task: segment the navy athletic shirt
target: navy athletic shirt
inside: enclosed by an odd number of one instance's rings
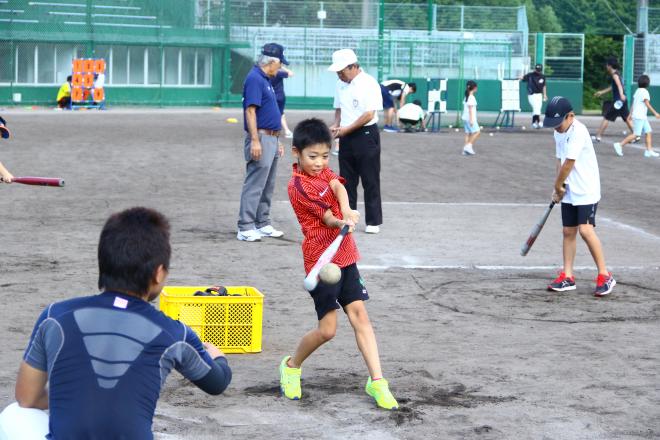
[[[49,382],[50,438],[57,440],[85,439],[90,440],[120,439],[135,440],[153,439],[151,428],[154,412],[161,388],[171,370],[175,369],[207,393],[220,394],[231,381],[231,371],[224,356],[212,360],[193,331],[184,324],[169,318],[145,301],[133,296],[109,291],[93,296],[77,298],[52,304],[41,314],[34,329],[23,360],[33,367],[47,372]]]

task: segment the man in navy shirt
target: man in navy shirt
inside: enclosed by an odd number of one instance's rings
[[[246,132],[244,147],[244,156],[246,163],[246,174],[242,190],[239,213],[237,239],[250,242],[260,241],[262,237],[282,237],[284,232],[275,229],[271,224],[270,210],[276,175],[278,160],[283,154],[283,147],[279,141],[281,130],[281,116],[275,92],[270,81],[277,74],[282,64],[288,64],[283,54],[283,47],[275,43],[269,43],[264,46],[256,64],[248,74],[245,80],[243,90],[244,128]]]
[[[277,100],[277,104],[281,114],[281,122],[286,138],[292,138],[293,134],[290,130],[287,124],[284,112],[286,100],[286,96],[284,90],[284,79],[293,77],[295,73],[291,70],[282,66],[273,78],[271,78],[271,83],[275,92]]]
[[[52,304],[45,309],[37,321],[19,371],[16,387],[16,399],[22,408],[50,409],[49,431],[51,439],[133,439],[137,440],[152,439],[152,418],[161,389],[170,370],[175,369],[201,389],[210,394],[221,394],[231,380],[231,371],[222,352],[211,344],[203,344],[191,329],[181,322],[172,320],[148,303],[159,295],[167,276],[171,251],[168,222],[162,214],[146,208],[134,208],[112,215],[107,221],[101,234],[98,251],[99,269],[99,288],[104,291],[98,295],[77,298]]]

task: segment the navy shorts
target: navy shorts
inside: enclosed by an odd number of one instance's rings
[[[564,227],[576,227],[583,224],[590,224],[596,226],[595,220],[598,203],[586,205],[574,205],[567,203],[561,203],[562,223]]]
[[[320,281],[315,289],[309,292],[313,299],[319,321],[330,311],[345,307],[352,302],[360,300],[365,301],[369,299],[367,291],[359,272],[356,264],[353,264],[341,269],[341,276],[340,280],[337,284],[331,285],[326,284]]]
[[[277,104],[281,115],[285,114],[284,113],[286,99],[285,98],[281,100],[277,100]]]
[[[389,89],[381,84],[380,86],[383,104],[383,109],[385,110],[389,108],[393,108],[394,106],[394,102],[392,97],[389,91]]]
[[[602,110],[604,118],[610,122],[614,122],[619,117],[621,117],[623,121],[627,120],[630,114],[628,107],[627,101],[623,101],[623,106],[617,110],[614,106],[613,101],[604,101]]]

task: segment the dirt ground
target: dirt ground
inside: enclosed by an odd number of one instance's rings
[[[167,379],[153,424],[157,439],[277,439],[627,439],[660,437],[660,253],[659,194],[660,160],[645,159],[640,148],[626,148],[624,158],[616,157],[610,143],[621,138],[622,122],[611,126],[603,143],[597,145],[603,193],[597,216],[597,230],[618,285],[610,297],[596,300],[591,294],[597,272],[583,242],[578,243],[577,291],[560,295],[543,290],[561,263],[560,213],[556,208],[529,256],[519,257],[519,248],[549,200],[554,177],[554,144],[550,130],[486,133],[475,146],[476,157],[461,157],[462,133],[382,134],[382,178],[384,221],[381,234],[368,237],[361,227],[355,236],[363,258],[360,265],[371,299],[367,304],[378,338],[384,371],[402,407],[393,413],[377,409],[363,391],[367,373],[347,320],[342,316],[337,337],[313,355],[303,367],[303,400],[294,403],[279,397],[277,366],[283,355],[292,353],[301,335],[317,324],[312,301],[302,286],[301,232],[286,197],[291,160],[289,152],[280,163],[272,215],[274,224],[285,231],[285,237],[253,244],[235,240],[239,196],[244,172],[242,124],[227,124],[226,117],[242,117],[236,110],[167,110],[113,109],[103,112],[55,112],[51,110],[5,109],[2,113],[16,137],[0,143],[0,159],[16,175],[58,176],[67,180],[64,189],[0,185],[0,332],[5,342],[0,364],[0,405],[11,403],[18,364],[38,314],[50,302],[97,292],[96,246],[101,227],[110,213],[135,205],[155,206],[171,219],[174,252],[169,285],[253,285],[265,295],[262,354],[228,356],[235,376],[225,395],[208,397],[174,373]],[[288,112],[292,126],[311,112]],[[593,131],[600,120],[583,118]],[[330,121],[329,111],[314,114]],[[529,124],[526,114],[517,120]]]

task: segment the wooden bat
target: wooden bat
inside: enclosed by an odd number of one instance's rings
[[[65,186],[65,181],[59,178],[39,177],[29,177],[15,177],[12,179],[12,183],[18,183],[28,185],[44,186],[63,187]]]
[[[529,237],[523,245],[520,252],[521,256],[526,256],[539,235],[547,220],[553,207],[554,207],[556,203],[553,200],[545,210],[543,214],[539,220],[534,226],[531,231]]]
[[[344,225],[339,234],[323,253],[307,275],[303,283],[306,290],[310,292],[316,288],[319,280],[318,275],[323,266],[331,262],[333,258],[336,254],[344,238],[349,230],[349,225]]]

